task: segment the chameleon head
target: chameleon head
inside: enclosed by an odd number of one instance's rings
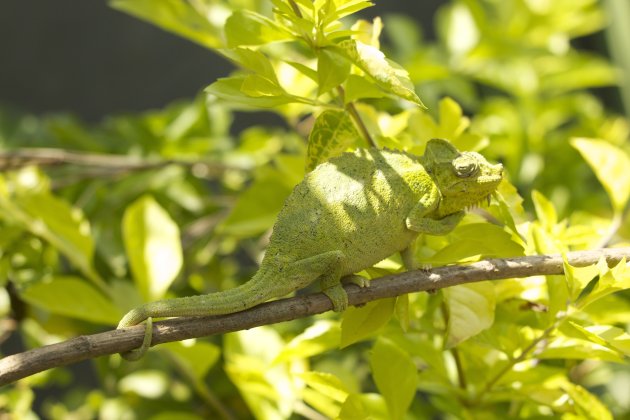
[[[427,145],[425,156],[425,164],[427,170],[440,190],[441,196],[437,217],[443,217],[484,201],[494,192],[501,181],[503,176],[503,168],[501,164],[491,164],[481,155],[475,152],[459,152],[449,141],[438,139],[431,139]]]

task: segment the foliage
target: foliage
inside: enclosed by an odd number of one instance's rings
[[[275,216],[304,171],[346,150],[373,145],[421,153],[430,137],[447,137],[460,149],[481,151],[490,158],[504,162],[510,177],[487,208],[471,212],[451,235],[420,238],[415,254],[420,263],[436,265],[495,257],[565,252],[627,242],[630,232],[625,213],[630,193],[627,119],[610,114],[588,89],[616,83],[616,72],[605,59],[574,48],[570,40],[602,29],[606,20],[597,1],[450,1],[436,16],[438,41],[424,42],[416,25],[400,15],[365,21],[353,15],[373,4],[363,0],[226,0],[222,1],[112,0],[112,5],[204,46],[236,65],[234,73],[213,83],[194,101],[139,115],[114,116],[91,128],[65,114],[41,118],[4,111],[0,114],[0,147],[7,150],[42,147],[90,152],[73,157],[75,164],[37,167],[14,162],[15,168],[0,175],[0,284],[0,315],[18,320],[15,332],[29,348],[114,326],[125,311],[145,301],[228,289],[248,279],[257,267]],[[33,418],[36,397],[46,418],[204,418],[222,416],[269,418],[495,418],[518,417],[607,418],[629,416],[630,273],[625,261],[610,269],[603,263],[581,269],[566,265],[566,274],[459,286],[434,294],[420,294],[378,301],[345,312],[198,340],[159,346],[138,364],[123,363],[118,355],[93,360],[91,371],[101,388],[75,384],[76,370],[61,368],[39,374],[0,390],[0,409],[18,418]],[[233,111],[271,110],[286,121],[286,128],[255,126],[234,135],[230,129]],[[362,274],[374,278],[403,269],[397,255]],[[63,398],[46,399],[37,395],[52,387],[65,389]],[[380,49],[383,30],[390,44]]]

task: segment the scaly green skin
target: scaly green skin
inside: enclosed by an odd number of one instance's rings
[[[461,153],[445,140],[433,139],[427,145],[425,155],[420,157],[398,151],[363,149],[344,154],[318,166],[297,185],[278,216],[268,248],[259,270],[250,281],[237,288],[217,293],[148,303],[129,312],[121,321],[118,328],[132,326],[152,317],[196,316],[224,314],[241,311],[276,297],[280,297],[304,287],[317,280],[337,311],[347,309],[347,296],[341,284],[341,278],[370,267],[394,253],[405,250],[420,233],[443,235],[451,231],[461,219],[466,208],[487,198],[496,188],[502,178],[502,165],[491,165],[481,155],[471,152]],[[142,355],[150,344],[151,328],[147,328],[147,336],[142,347],[125,357],[135,359]]]

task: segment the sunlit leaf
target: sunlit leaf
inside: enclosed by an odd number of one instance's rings
[[[270,108],[294,102],[299,102],[299,100],[287,94],[271,95],[267,95],[259,94],[263,91],[252,90],[252,80],[246,76],[236,76],[228,78],[220,78],[205,89],[206,93],[213,95],[231,104],[246,108]],[[265,86],[274,86],[266,79],[265,79]],[[249,95],[248,93],[254,93],[254,96]],[[242,90],[245,85],[245,91]],[[265,93],[269,93],[268,89]]]
[[[133,202],[125,211],[123,218],[123,239],[135,281],[143,296],[147,300],[155,300],[163,296],[181,269],[183,260],[179,229],[168,213],[150,196],[146,195]]]
[[[602,140],[579,138],[574,138],[571,143],[582,155],[606,190],[611,200],[613,207],[617,212],[621,212],[624,208],[630,197],[630,166],[630,158],[625,151],[612,144]]]
[[[381,98],[385,96],[384,91],[378,88],[379,87],[363,76],[359,75],[350,74],[347,79],[345,85],[345,89],[344,102],[349,103],[359,99],[368,98]]]
[[[385,58],[384,54],[376,48],[353,40],[346,40],[338,44],[340,51],[354,63],[358,67],[372,77],[379,87],[383,89],[387,92],[412,102],[423,108],[424,106],[416,94],[406,71]]]
[[[170,380],[166,372],[158,370],[139,370],[128,375],[121,379],[117,384],[118,388],[121,393],[127,393],[132,392],[142,397],[152,399],[157,399],[163,396],[168,391]]]
[[[225,8],[215,4],[214,11],[214,16],[224,15],[223,19],[217,19],[212,22],[200,13],[188,2],[169,0],[110,0],[110,5],[115,8],[126,12],[193,41],[209,48],[220,48],[222,44],[220,29],[228,12]]]
[[[230,379],[240,392],[252,413],[258,418],[286,418],[293,410],[297,395],[287,368],[285,364],[272,365],[284,344],[278,332],[270,327],[258,327],[253,329],[227,334],[224,338],[224,355],[226,362],[225,369]]]
[[[211,343],[199,341],[194,343],[188,342],[174,342],[163,344],[160,348],[166,350],[172,354],[182,368],[186,370],[189,375],[199,380],[203,379],[211,368],[215,365],[219,358],[220,354],[220,348]]]
[[[385,399],[391,419],[401,419],[403,418],[415,395],[418,378],[415,365],[410,356],[391,341],[387,339],[380,337],[373,346],[370,358],[370,363],[374,380],[379,390]]]
[[[523,247],[518,243],[513,240],[512,236],[500,227],[489,223],[471,223],[458,226],[450,235],[452,239],[449,244],[441,249],[427,260],[431,263],[441,265],[464,260],[473,260],[478,259],[482,256],[490,258],[511,257],[524,255]]]
[[[319,164],[339,155],[355,143],[360,136],[352,120],[347,112],[328,110],[320,114],[316,120],[311,132],[308,145],[306,170],[311,171]]]
[[[591,393],[583,387],[579,385],[568,382],[561,387],[563,388],[573,401],[576,413],[578,414],[580,419],[595,420],[612,420],[613,416],[603,402],[598,399],[595,395]]]
[[[447,333],[445,343],[445,348],[451,348],[486,329],[490,327],[494,321],[495,307],[496,300],[494,286],[491,281],[479,282],[451,287],[443,290],[445,302],[448,310],[448,316]]]
[[[558,223],[558,219],[556,211],[552,203],[543,195],[535,189],[532,193],[532,199],[536,212],[537,218],[545,229],[550,230]]]
[[[292,39],[291,34],[285,31],[278,25],[264,16],[248,10],[237,10],[226,20],[224,29],[228,47],[231,48],[243,46],[251,46]]]
[[[92,322],[111,325],[117,324],[123,314],[120,310],[111,303],[109,299],[87,282],[79,278],[68,276],[55,277],[49,282],[40,282],[27,289],[20,295],[26,302],[53,313]]]
[[[305,372],[299,376],[305,381],[307,385],[315,389],[333,399],[339,402],[343,402],[348,395],[349,392],[339,378],[329,373],[312,371],[313,372]]]
[[[370,302],[361,307],[349,307],[343,314],[341,328],[341,347],[345,347],[374,335],[391,319],[395,308],[395,298],[388,298]]]
[[[288,184],[285,176],[276,170],[268,170],[259,176],[249,188],[240,195],[232,211],[219,227],[221,232],[239,236],[251,236],[262,232],[272,226],[278,213],[282,207],[285,199],[290,193],[293,186]]]
[[[323,49],[319,51],[317,68],[318,84],[318,91],[319,95],[327,92],[339,86],[345,81],[349,74],[350,70],[350,62],[338,54],[332,49]]]
[[[599,272],[599,278],[592,290],[578,301],[578,307],[583,308],[596,301],[612,293],[628,289],[630,288],[630,269],[626,264],[625,257],[615,267],[608,269],[606,262],[602,260],[598,263]]]
[[[341,332],[340,326],[336,323],[320,320],[308,328],[302,333],[291,340],[282,350],[278,357],[277,361],[283,361],[295,358],[306,358],[323,353],[328,350],[340,347]]]

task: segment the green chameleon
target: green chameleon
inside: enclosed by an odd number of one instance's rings
[[[246,283],[236,288],[211,294],[179,298],[148,303],[128,312],[120,322],[118,328],[124,328],[148,320],[144,343],[140,348],[125,354],[125,358],[133,360],[143,355],[151,344],[151,317],[172,317],[214,315],[238,312],[305,287],[317,280],[337,311],[345,310],[349,302],[340,280],[345,277],[366,287],[368,281],[352,274],[370,267],[394,253],[408,249],[418,234],[443,235],[449,233],[463,217],[465,209],[489,198],[502,179],[502,165],[491,165],[483,156],[474,152],[460,152],[447,140],[433,139],[427,143],[425,154],[421,157],[398,151],[371,149],[359,149],[352,153],[345,153],[318,166],[297,185],[286,201],[276,221],[265,256],[257,273]]]

